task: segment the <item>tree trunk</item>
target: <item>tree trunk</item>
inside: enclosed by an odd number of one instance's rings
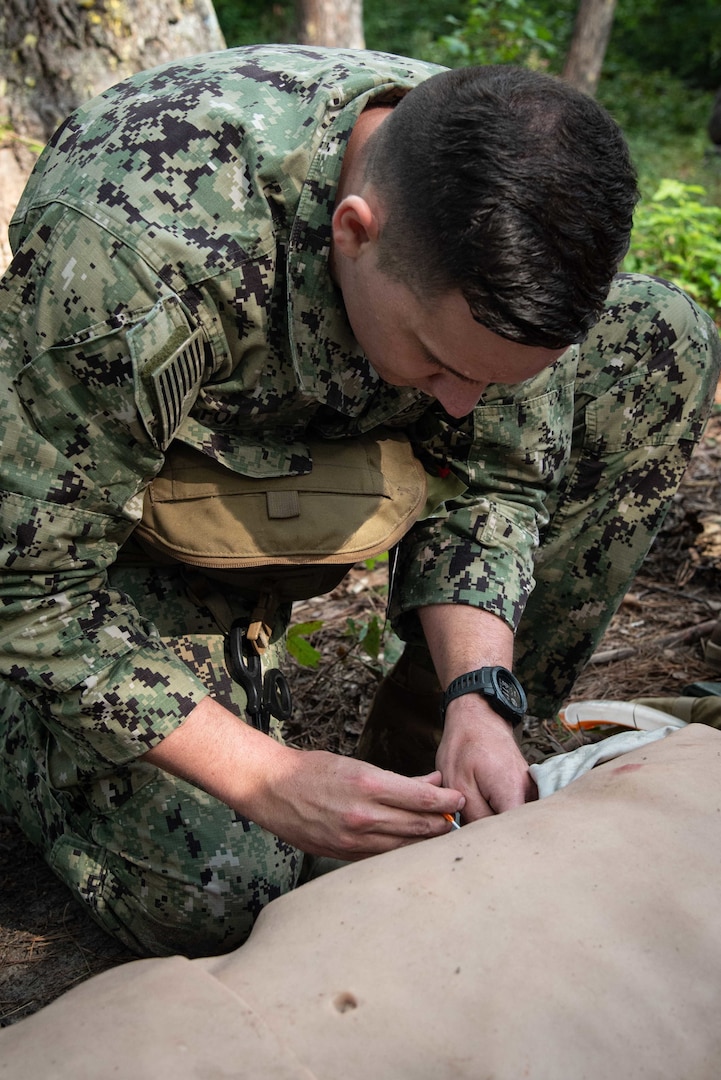
[[[563,71],[563,78],[592,97],[596,93],[606,50],[610,36],[615,9],[617,0],[580,0],[574,26],[573,36]]]
[[[210,0],[32,0],[2,0],[0,27],[0,163],[0,272],[6,267],[10,255],[6,228],[30,171],[43,144],[67,115],[83,102],[131,74],[180,57],[226,47]]]
[[[298,39],[301,44],[346,48],[365,49],[362,0],[296,0],[296,11],[298,26]]]
[[[708,132],[711,142],[721,150],[721,90],[719,90],[715,97],[710,118],[708,124]]]

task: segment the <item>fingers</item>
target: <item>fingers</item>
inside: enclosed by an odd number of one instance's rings
[[[438,782],[430,782],[424,778],[408,778],[393,774],[387,774],[392,780],[384,791],[377,796],[387,807],[408,811],[415,815],[440,815],[449,814],[453,815],[463,809],[466,801],[461,791],[451,787],[441,787],[440,772]]]
[[[268,817],[266,826],[310,854],[327,855],[352,860],[393,849],[403,845],[450,831],[451,825],[442,815],[456,813],[465,803],[460,791],[440,787],[441,775],[437,770],[423,778],[411,778],[383,770],[364,762],[316,751],[296,751],[292,760],[292,772],[273,786],[267,797],[275,802],[277,808],[272,821]]]
[[[440,787],[441,776],[439,771],[429,775],[434,779],[420,778],[410,778],[386,771],[373,769],[359,777],[358,796],[358,806],[362,813],[367,811],[370,816],[367,827],[380,833],[412,838],[438,834],[447,830],[444,815],[454,815],[464,807],[465,799],[456,789]]]
[[[438,786],[442,786],[442,772],[438,769],[430,773],[422,776],[415,777],[415,779]]]
[[[467,704],[460,698],[465,710],[459,707],[446,727],[438,753],[438,763],[442,771],[444,782],[463,793],[466,799],[462,816],[465,822],[476,820],[517,807],[534,797],[535,788],[526,763],[507,724],[500,717],[483,715],[476,703]]]

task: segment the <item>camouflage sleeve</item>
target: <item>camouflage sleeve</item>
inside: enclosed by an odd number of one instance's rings
[[[548,521],[544,503],[548,492],[556,487],[569,454],[573,416],[573,382],[579,350],[572,346],[555,365],[519,386],[491,386],[471,415],[455,421],[439,409],[430,410],[415,426],[413,437],[429,472],[443,475],[450,470],[468,486],[465,494],[444,505],[431,517],[419,522],[400,545],[391,598],[390,615],[400,635],[407,639],[417,638],[421,630],[412,613],[419,607],[442,603],[468,604],[496,614],[515,630],[533,586],[533,556],[538,543],[538,531]]]
[[[0,660],[2,673],[75,743],[80,763],[128,761],[147,750],[173,729],[206,693],[201,683],[161,644],[158,634],[124,596],[108,588],[107,570],[141,514],[143,486],[162,464],[162,450],[200,385],[200,360],[192,327],[180,304],[133,253],[106,236],[100,242],[94,225],[74,213],[51,209],[20,251],[0,285],[0,431],[2,468],[0,574],[1,629]],[[185,380],[185,393],[171,394],[175,379]]]

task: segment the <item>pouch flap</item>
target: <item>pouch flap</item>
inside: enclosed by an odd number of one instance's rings
[[[146,494],[142,521],[137,530],[138,539],[173,560],[214,569],[234,569],[301,564],[349,564],[384,552],[396,543],[420,516],[426,502],[426,475],[405,434],[382,430],[370,436],[334,441],[316,440],[310,444],[313,464],[311,472],[300,476],[252,478],[231,471],[197,451],[178,443],[171,448],[162,471],[150,484]]]

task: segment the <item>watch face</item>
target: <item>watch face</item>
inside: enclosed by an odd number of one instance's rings
[[[513,679],[503,672],[497,672],[497,684],[499,689],[508,702],[516,709],[523,709],[523,702],[518,687]]]

